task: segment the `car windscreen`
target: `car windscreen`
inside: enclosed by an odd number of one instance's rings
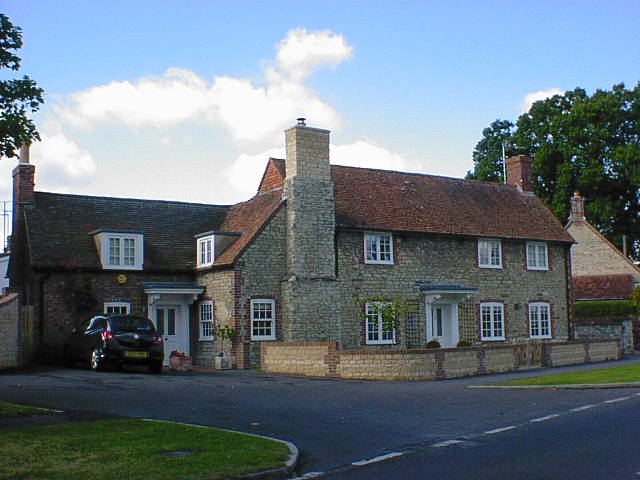
[[[115,316],[110,318],[111,331],[132,332],[151,333],[155,333],[155,329],[151,321],[144,317],[122,316]]]

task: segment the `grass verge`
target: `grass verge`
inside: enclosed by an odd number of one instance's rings
[[[72,479],[113,480],[120,479],[191,480],[223,478],[283,466],[289,450],[281,443],[261,438],[210,428],[202,428],[170,423],[139,420],[107,420],[107,421],[75,423],[3,430],[0,436],[0,449],[2,456],[0,463],[0,479]]]
[[[13,403],[0,402],[0,418],[14,417],[35,415],[42,414],[47,414],[54,413],[50,410],[41,408],[12,404]]]
[[[597,384],[622,383],[627,383],[640,382],[640,364],[629,365],[616,367],[611,367],[595,370],[583,371],[521,379],[513,381],[496,384],[502,386],[533,386],[556,385]]]

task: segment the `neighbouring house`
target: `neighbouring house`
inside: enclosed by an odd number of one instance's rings
[[[619,301],[629,302],[632,298],[634,288],[640,285],[640,268],[629,259],[588,222],[585,216],[584,198],[576,192],[571,200],[571,210],[566,229],[576,241],[571,250],[572,272],[572,296],[579,314],[575,319],[575,337],[580,338],[620,338],[625,351],[631,351],[636,346],[640,345],[640,325],[637,318],[632,322],[629,313],[615,315],[620,309]],[[611,306],[612,314],[601,313],[607,304]],[[594,316],[589,314],[589,305],[593,305]]]
[[[238,331],[225,348],[238,368],[259,366],[261,345],[274,342],[339,342],[342,348],[358,350],[397,350],[421,347],[435,339],[444,347],[455,347],[461,339],[476,345],[506,345],[531,339],[558,342],[570,340],[570,250],[573,239],[532,191],[530,157],[520,156],[507,159],[507,185],[413,173],[329,165],[329,130],[308,127],[303,119],[285,132],[286,160],[269,159],[256,195],[246,202],[230,206],[47,193],[34,190],[35,169],[25,152],[14,171],[14,246],[10,268],[11,285],[26,306],[32,307],[37,348],[41,356],[57,356],[70,329],[83,319],[101,312],[132,312],[150,316],[166,340],[166,350],[181,350],[193,355],[195,365],[212,365],[221,348],[221,339],[214,336],[214,325],[231,325]],[[385,329],[375,306],[381,300],[403,299],[413,306],[394,330]]]

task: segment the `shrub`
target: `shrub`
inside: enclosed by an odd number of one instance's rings
[[[426,344],[426,348],[430,349],[434,349],[441,348],[441,347],[440,343],[436,340],[431,340]]]
[[[459,348],[462,347],[468,347],[472,346],[472,343],[470,341],[466,340],[460,340],[457,344],[456,346]]]
[[[576,317],[580,318],[627,317],[636,314],[636,308],[631,300],[604,300],[602,301],[578,301],[574,303],[574,312]]]

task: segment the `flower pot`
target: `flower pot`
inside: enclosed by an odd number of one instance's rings
[[[183,372],[190,371],[192,370],[192,356],[174,356],[170,358],[170,363],[169,368],[172,370]]]

